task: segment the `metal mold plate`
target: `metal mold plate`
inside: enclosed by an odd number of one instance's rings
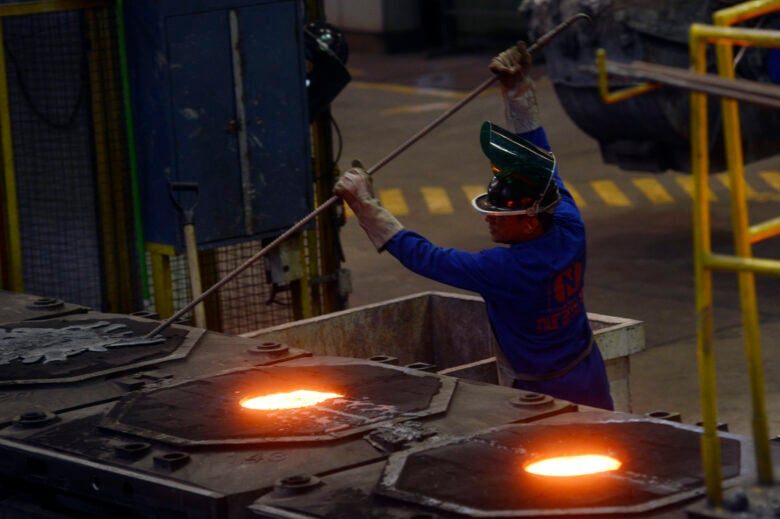
[[[0,290],[0,323],[12,323],[22,321],[48,319],[75,314],[80,314],[88,312],[89,308],[79,305],[68,303],[58,299],[18,293]]]
[[[133,340],[143,337],[159,323],[140,319],[92,314],[87,316],[72,316],[67,319],[52,319],[11,323],[0,325],[0,336],[4,357],[0,363],[0,385],[45,384],[59,384],[76,382],[186,357],[204,332],[198,329],[178,327],[172,327],[165,331],[160,341],[145,343]],[[128,345],[116,342],[121,336]]]
[[[326,441],[362,433],[379,425],[445,412],[457,380],[373,362],[325,357],[314,360],[304,359],[285,364],[234,370],[149,391],[140,391],[123,398],[106,417],[101,424],[103,428],[180,446],[274,443]],[[241,408],[240,401],[247,397],[292,391],[298,389],[335,392],[345,395],[307,408],[267,411]]]
[[[699,497],[705,493],[700,456],[700,430],[669,422],[638,419],[613,420],[594,422],[518,424],[494,429],[477,435],[455,438],[392,455],[376,491],[381,495],[474,517],[535,517],[553,515],[624,515],[649,511]],[[533,475],[523,470],[526,464],[541,457],[580,454],[593,451],[612,454],[623,461],[622,467],[614,472],[565,478]],[[738,477],[741,472],[741,445],[739,440],[721,436],[725,479]]]

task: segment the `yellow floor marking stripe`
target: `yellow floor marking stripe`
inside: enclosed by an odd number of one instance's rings
[[[674,199],[658,180],[654,178],[636,178],[631,180],[635,186],[652,202],[656,204],[670,204],[674,202]]]
[[[780,191],[780,172],[776,171],[762,171],[757,174],[762,177],[765,182],[771,186],[774,190]]]
[[[378,196],[382,205],[394,215],[397,216],[409,215],[409,210],[401,190],[396,188],[391,188],[389,189],[383,189],[379,191]]]
[[[471,204],[471,201],[476,197],[486,192],[486,185],[462,185],[461,187],[467,199],[469,204]]]
[[[630,200],[614,182],[607,180],[600,181],[592,181],[591,185],[594,190],[602,199],[607,205],[613,206],[626,207],[631,205]]]
[[[727,173],[720,173],[714,175],[715,179],[728,190],[731,191],[730,179]],[[752,187],[745,182],[745,193],[748,199],[750,199],[755,196],[755,191],[751,188]]]
[[[756,190],[749,184],[745,181],[745,192],[747,200],[758,201],[775,201],[780,200],[780,195],[776,193],[766,192],[760,192]],[[730,190],[730,180],[728,174],[722,174],[716,175],[719,182],[725,187]]]
[[[574,199],[576,204],[581,208],[587,206],[587,202],[585,200],[578,191],[569,184],[568,183],[564,183],[565,186],[569,191]]]
[[[682,189],[687,192],[690,197],[693,198],[693,175],[688,175],[686,176],[676,176],[675,180]],[[712,202],[717,201],[717,198],[710,188],[708,186],[708,199]]]
[[[433,214],[450,214],[454,212],[452,204],[447,194],[445,189],[438,187],[421,187],[420,189],[429,212]]]

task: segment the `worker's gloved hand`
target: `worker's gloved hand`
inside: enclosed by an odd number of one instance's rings
[[[530,76],[530,70],[532,63],[532,59],[524,42],[520,42],[495,56],[489,64],[489,69],[497,75],[502,87],[502,93],[504,98],[507,123],[516,133],[524,133],[535,129],[541,126],[538,103],[536,96],[534,84]]]
[[[361,167],[353,167],[342,175],[334,187],[334,193],[343,199],[349,206],[355,214],[361,226],[377,250],[381,252],[389,240],[403,229],[402,225],[387,209],[383,208],[373,194],[370,176]]]

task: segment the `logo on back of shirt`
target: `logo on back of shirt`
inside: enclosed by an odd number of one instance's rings
[[[573,297],[582,289],[583,277],[583,264],[577,261],[556,276],[553,280],[553,292],[554,298],[557,303],[562,304]]]
[[[556,309],[553,313],[540,317],[537,321],[537,330],[541,333],[555,331],[569,323],[573,318],[582,312],[583,308],[582,302],[583,298],[582,294],[584,267],[584,263],[578,260],[552,278],[548,289],[550,293],[550,306]]]

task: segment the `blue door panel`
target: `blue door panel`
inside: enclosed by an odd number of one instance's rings
[[[305,79],[300,73],[303,67],[300,37],[300,24],[278,23],[279,20],[296,20],[296,11],[294,3],[277,3],[239,9],[239,23],[245,72],[245,104],[252,184],[255,190],[254,206],[254,223],[256,228],[281,229],[288,227],[303,217],[312,209],[308,160],[310,155],[306,105],[300,101],[305,97]]]
[[[238,238],[244,234],[241,176],[237,135],[226,130],[229,121],[236,119],[233,76],[228,15],[225,10],[190,15],[170,17],[166,20],[168,37],[172,106],[171,118],[173,122],[176,164],[176,180],[198,182],[200,189],[200,200],[195,212],[196,234],[199,242],[205,244],[223,239]]]
[[[134,0],[125,3],[128,50],[136,130],[138,167],[146,241],[174,246],[178,252],[184,252],[182,221],[169,197],[168,181],[196,182],[200,188],[200,199],[194,213],[198,245],[202,249],[278,235],[312,211],[311,155],[302,38],[302,4],[297,0]],[[247,145],[246,169],[249,186],[243,187],[239,130],[245,133]],[[240,68],[234,73],[236,63],[231,45],[231,15],[236,19]],[[243,101],[246,121],[238,121],[237,101]],[[236,74],[244,91],[243,100],[236,100]],[[252,195],[245,208],[245,192]]]

